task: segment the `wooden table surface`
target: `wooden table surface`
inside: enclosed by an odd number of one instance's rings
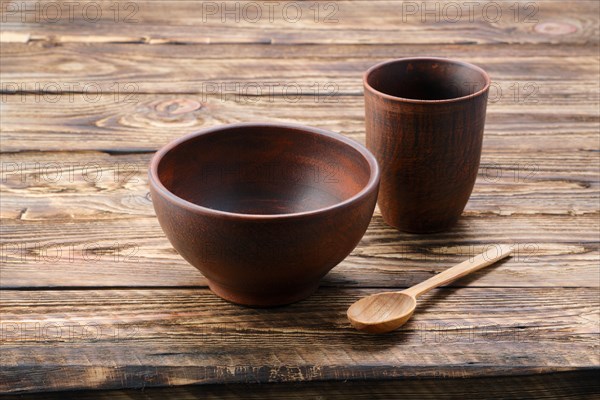
[[[306,398],[328,393],[333,397],[402,395],[406,398],[453,398],[484,391],[493,399],[524,395],[577,398],[599,392],[599,269],[599,2],[593,1],[448,2],[343,1],[305,2],[80,1],[74,3],[2,0],[1,73],[1,230],[1,393],[83,390],[79,398],[95,397],[114,388],[106,397],[166,396]],[[364,119],[361,73],[384,59],[425,55],[457,58],[481,65],[493,77],[480,172],[471,199],[458,225],[450,232],[422,236],[400,233],[384,224],[378,210],[358,248],[324,278],[316,295],[294,305],[271,309],[244,308],[222,301],[208,290],[205,278],[174,251],[159,227],[148,193],[146,169],[153,152],[171,140],[200,128],[241,121],[295,122],[334,130],[364,143]],[[401,330],[385,336],[369,336],[353,330],[344,316],[347,307],[363,295],[408,287],[495,244],[511,244],[517,251],[512,258],[424,296],[414,319]]]

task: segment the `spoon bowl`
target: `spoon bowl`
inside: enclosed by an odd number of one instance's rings
[[[416,298],[408,294],[401,292],[384,292],[363,298],[356,302],[348,309],[347,314],[350,321],[355,328],[369,333],[384,333],[398,328],[406,323],[412,315],[416,307]]]

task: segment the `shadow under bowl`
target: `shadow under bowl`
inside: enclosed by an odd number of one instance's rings
[[[162,228],[175,249],[207,277],[211,290],[224,299],[241,304],[255,306],[272,306],[286,304],[303,299],[316,290],[319,280],[353,250],[367,229],[375,206],[379,182],[379,170],[375,158],[365,147],[341,135],[320,129],[288,124],[249,123],[220,126],[189,135],[172,142],[156,153],[151,163],[149,177],[153,205]]]

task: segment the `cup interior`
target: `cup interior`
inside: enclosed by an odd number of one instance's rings
[[[296,127],[258,126],[233,126],[193,136],[168,149],[159,160],[156,171],[159,181],[169,192],[187,201],[206,208],[238,214],[267,215],[300,213],[329,207],[355,196],[368,185],[374,173],[372,166],[366,157],[348,139],[340,140],[334,136]]]
[[[401,59],[380,64],[368,71],[365,80],[366,84],[380,93],[399,98],[415,100],[434,101],[455,99],[471,95],[484,89],[489,83],[489,78],[483,70],[471,64],[445,59],[416,58],[412,59]]]

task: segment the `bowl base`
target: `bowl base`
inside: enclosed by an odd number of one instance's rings
[[[286,292],[269,294],[270,293],[251,293],[235,291],[209,280],[208,284],[211,291],[218,296],[230,302],[240,305],[252,307],[273,307],[287,305],[305,299],[314,293],[318,289],[319,283],[312,285],[303,287],[296,290],[290,290]]]

